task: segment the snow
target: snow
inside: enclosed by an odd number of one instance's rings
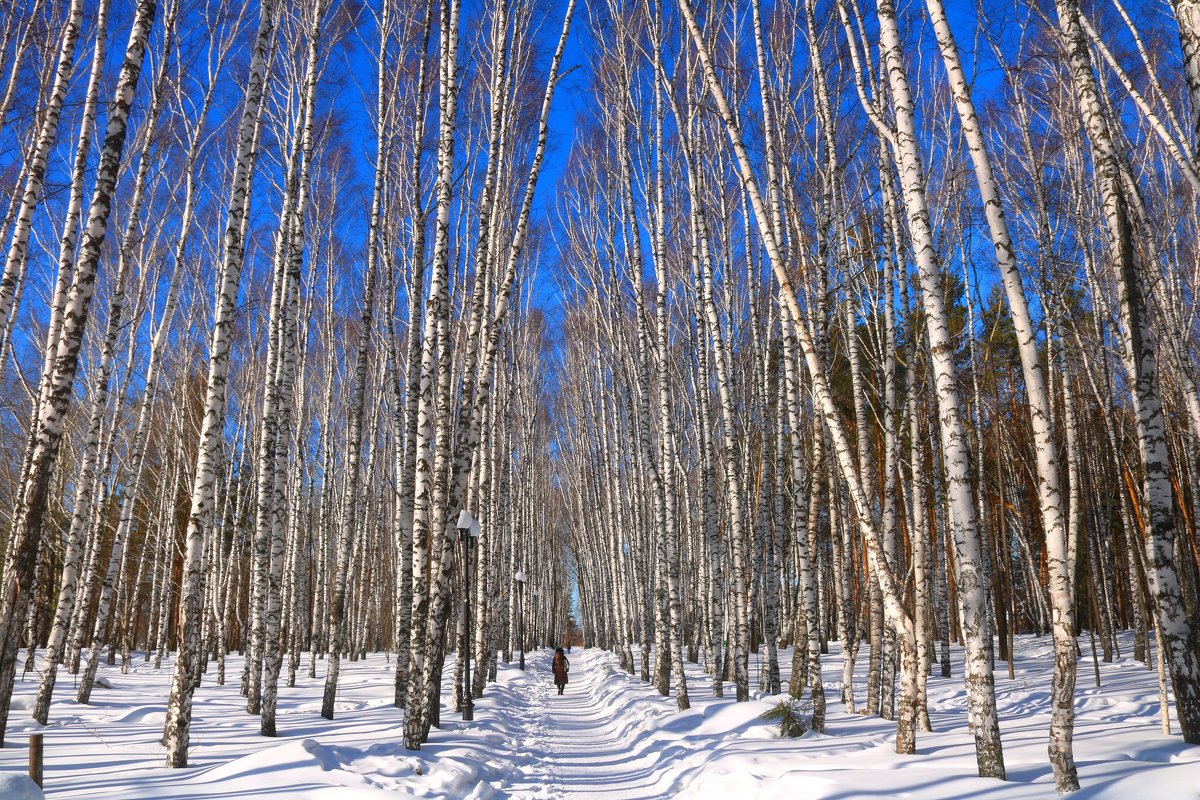
[[[296,688],[280,688],[278,739],[262,738],[238,691],[241,660],[230,656],[227,686],[215,686],[211,673],[197,693],[189,769],[164,769],[165,750],[159,743],[173,664],[167,659],[159,670],[138,658],[127,675],[105,664],[100,667],[111,688],[96,689],[91,707],[74,703],[72,676],[62,675],[49,726],[40,727],[27,716],[37,687],[36,674],[26,675],[15,692],[7,746],[0,754],[0,798],[27,797],[13,783],[25,770],[27,736],[40,729],[46,740],[45,786],[51,798],[297,798],[301,800],[381,800],[385,798],[603,798],[609,800],[677,797],[723,799],[912,797],[921,800],[972,797],[1000,800],[1056,797],[1046,756],[1050,641],[1029,637],[1018,641],[1017,678],[1008,680],[1003,661],[997,664],[997,688],[1009,782],[977,778],[959,667],[951,679],[929,678],[930,717],[936,733],[919,733],[917,756],[893,753],[894,723],[844,711],[839,699],[841,660],[836,643],[823,661],[829,707],[827,732],[784,740],[760,715],[782,698],[758,695],[748,704],[710,697],[709,680],[696,665],[688,665],[692,709],[676,712],[675,701],[618,670],[616,656],[596,649],[573,652],[571,682],[560,698],[551,683],[547,649],[527,654],[527,673],[502,663],[497,684],[489,686],[470,724],[443,705],[442,725],[420,751],[406,751],[400,743],[403,712],[391,706],[392,666],[382,654],[344,663],[335,721],[319,717],[323,667],[315,680],[300,675]],[[1095,688],[1090,658],[1080,662],[1075,745],[1082,789],[1075,797],[1112,799],[1153,796],[1154,800],[1200,799],[1200,749],[1159,731],[1156,674],[1129,657],[1101,666],[1102,688]],[[782,649],[779,660],[786,680],[792,653]]]
[[[32,779],[23,774],[7,772],[0,772],[0,798],[7,800],[44,800],[44,793]]]

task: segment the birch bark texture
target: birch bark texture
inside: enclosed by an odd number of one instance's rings
[[[196,688],[202,616],[202,562],[213,505],[220,444],[224,430],[232,327],[244,259],[245,222],[249,207],[251,181],[257,156],[259,124],[278,7],[272,0],[263,0],[249,64],[244,98],[238,129],[219,277],[221,285],[216,300],[210,341],[204,411],[197,452],[186,535],[180,603],[180,639],[163,737],[167,752],[166,766],[176,768],[187,767],[192,700]]]
[[[19,511],[12,516],[20,521],[10,543],[11,556],[0,591],[0,610],[4,622],[0,623],[0,745],[10,709],[17,650],[30,599],[29,592],[49,497],[50,485],[56,467],[98,271],[128,127],[149,35],[157,12],[156,0],[142,0],[136,7],[124,55],[108,114],[79,256],[65,300],[62,328],[54,342],[53,370],[46,376],[40,395],[44,398],[30,441],[28,465],[20,491]]]
[[[1147,534],[1145,546],[1148,577],[1153,598],[1158,633],[1161,637],[1185,741],[1200,744],[1200,655],[1196,621],[1186,612],[1176,564],[1175,550],[1177,535],[1174,516],[1174,493],[1159,380],[1158,349],[1150,324],[1145,281],[1135,248],[1129,201],[1121,176],[1120,156],[1102,106],[1078,3],[1073,0],[1056,0],[1057,17],[1066,50],[1073,89],[1092,154],[1107,234],[1107,254],[1119,288],[1123,344],[1136,420],[1137,440],[1142,462]]]

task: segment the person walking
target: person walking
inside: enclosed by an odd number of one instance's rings
[[[568,682],[568,675],[570,666],[570,662],[565,655],[562,647],[557,647],[552,662],[552,668],[555,685],[557,686],[559,695],[563,695],[565,686]]]

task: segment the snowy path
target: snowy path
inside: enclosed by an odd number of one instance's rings
[[[493,730],[507,731],[508,774],[493,780],[494,797],[527,800],[570,798],[609,800],[676,798],[781,800],[802,797],[854,800],[891,796],[933,800],[984,798],[988,800],[1051,800],[1056,797],[1045,756],[1047,675],[1022,667],[1016,680],[998,679],[1009,783],[975,777],[973,746],[965,728],[965,697],[960,678],[930,680],[931,713],[937,733],[922,733],[917,756],[899,756],[894,753],[893,723],[843,711],[840,703],[830,701],[828,735],[811,734],[796,740],[783,740],[758,716],[775,701],[765,697],[743,704],[712,698],[707,679],[695,665],[688,665],[692,709],[682,713],[650,687],[620,672],[611,652],[575,651],[567,694],[559,698],[550,678],[548,650],[530,654],[527,673],[515,673],[492,697]],[[1106,665],[1105,688],[1079,687],[1075,750],[1084,786],[1079,798],[1112,800],[1143,796],[1145,785],[1155,785],[1155,800],[1200,800],[1200,750],[1158,733],[1154,675],[1125,657],[1120,664]],[[825,665],[828,692],[835,699],[840,662],[832,656]],[[1046,640],[1026,640],[1030,663],[1042,666]],[[790,658],[780,656],[786,680]]]
[[[930,715],[937,733],[921,733],[914,757],[894,754],[894,723],[847,712],[836,699],[843,667],[836,642],[824,664],[829,702],[827,733],[780,740],[776,726],[759,718],[779,698],[759,697],[745,703],[712,697],[709,680],[698,665],[687,665],[692,708],[677,713],[674,700],[620,670],[615,654],[575,649],[567,694],[558,697],[550,673],[550,650],[529,652],[526,672],[504,662],[476,708],[474,722],[465,722],[449,705],[454,662],[446,664],[441,723],[420,751],[407,751],[400,740],[404,712],[392,705],[394,666],[381,653],[343,664],[335,720],[320,717],[323,670],[311,679],[301,672],[295,687],[280,687],[279,738],[263,738],[238,689],[241,657],[229,656],[229,683],[218,687],[211,674],[197,694],[189,769],[163,769],[162,722],[173,664],[167,659],[160,670],[138,657],[127,675],[105,664],[100,669],[107,682],[88,707],[75,704],[67,675],[44,728],[28,717],[39,682],[31,676],[18,681],[5,749],[0,749],[0,775],[24,771],[28,733],[45,733],[47,794],[55,800],[546,800],[577,798],[657,800],[863,800],[897,796],[923,800],[1056,800],[1046,753],[1050,651],[1049,638],[1021,637],[1015,679],[996,676],[1009,782],[977,778],[961,676],[929,678]],[[1126,800],[1153,792],[1154,800],[1200,800],[1200,749],[1159,733],[1156,674],[1126,656],[1101,667],[1103,687],[1082,679],[1077,691],[1075,744],[1083,789],[1076,800]],[[785,679],[789,678],[790,650],[779,656]],[[860,660],[855,693],[864,697]],[[751,661],[752,689],[759,663]]]
[[[528,733],[521,743],[517,760],[528,760],[523,781],[515,781],[507,790],[511,798],[603,798],[607,800],[631,800],[661,795],[661,784],[662,753],[652,750],[639,753],[632,749],[629,734],[629,720],[621,718],[619,705],[609,703],[601,696],[608,673],[604,661],[587,652],[573,656],[571,678],[564,695],[559,696],[550,676],[548,654],[539,653],[528,664],[536,679],[522,685],[517,695],[523,700],[513,713],[516,722]]]

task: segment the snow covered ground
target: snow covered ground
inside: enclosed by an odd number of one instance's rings
[[[712,699],[699,668],[689,676],[693,709],[676,713],[673,700],[619,672],[613,654],[575,650],[567,693],[559,698],[550,682],[548,651],[530,653],[527,673],[506,666],[478,704],[473,724],[443,707],[443,726],[420,752],[405,751],[399,741],[403,713],[391,705],[392,669],[381,654],[344,666],[335,721],[319,717],[322,679],[301,678],[296,688],[280,690],[279,739],[259,737],[257,719],[245,714],[237,683],[241,661],[230,658],[230,683],[221,688],[207,681],[197,694],[190,769],[165,770],[161,732],[172,665],[139,664],[128,674],[101,666],[112,688],[95,690],[91,707],[73,702],[73,678],[65,674],[46,729],[46,793],[49,798],[295,798],[299,800],[381,800],[385,798],[738,798],[984,798],[999,800],[1055,797],[1046,751],[1049,639],[1019,639],[1016,680],[1008,681],[1001,661],[997,681],[1009,782],[978,779],[965,722],[965,696],[957,666],[952,679],[929,679],[930,714],[936,733],[919,734],[917,756],[894,755],[892,722],[844,713],[837,699],[841,668],[835,645],[824,666],[830,701],[827,734],[780,740],[776,726],[758,718],[774,701],[764,697],[745,704]],[[1075,743],[1083,798],[1200,799],[1200,749],[1159,733],[1156,675],[1128,657],[1101,667],[1102,688],[1095,689],[1090,659],[1081,661]],[[39,727],[27,717],[37,682],[27,675],[15,694],[7,748],[0,752],[0,774],[24,772],[27,734]],[[780,656],[786,679],[790,650]]]

